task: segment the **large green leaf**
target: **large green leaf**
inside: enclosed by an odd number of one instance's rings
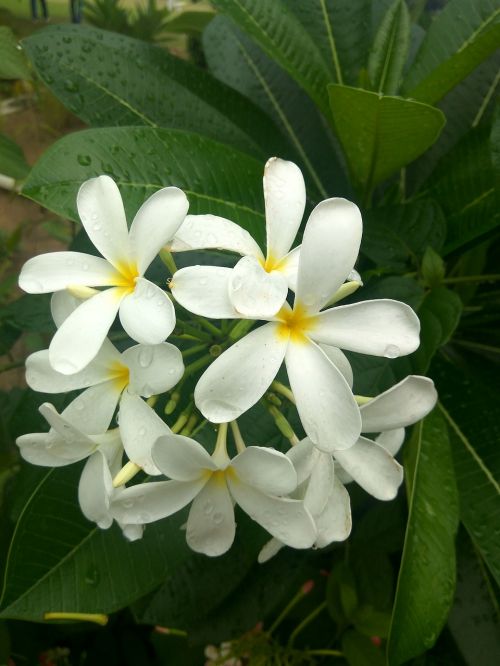
[[[157,190],[168,185],[174,185],[183,189],[188,197],[191,213],[211,213],[229,218],[252,232],[258,240],[263,241],[265,234],[262,195],[262,180],[263,164],[228,147],[197,135],[173,130],[146,128],[103,128],[70,134],[56,142],[35,165],[23,188],[24,194],[58,214],[77,220],[76,197],[79,186],[88,178],[105,173],[113,177],[120,187],[129,217],[134,214],[145,199]]]
[[[368,73],[371,85],[377,92],[392,95],[397,93],[410,45],[410,16],[404,0],[396,0],[388,9],[379,27],[368,62]]]
[[[169,54],[166,50],[125,36],[79,25],[60,25],[48,27],[23,41],[23,45],[41,78],[65,105],[86,122],[94,126],[138,125],[170,127],[199,133],[264,157],[284,149],[286,145],[272,121],[249,101],[202,70]]]
[[[485,236],[498,228],[500,221],[500,173],[496,173],[492,164],[489,140],[489,127],[483,126],[469,132],[440,162],[429,178],[426,193],[440,203],[447,219],[447,240],[445,246],[445,253],[455,250],[473,241],[477,242]]]
[[[497,527],[500,516],[500,449],[498,445],[500,433],[500,413],[496,391],[498,387],[497,369],[475,358],[474,363],[476,377],[464,373],[450,363],[440,362],[433,369],[442,404],[441,410],[448,424],[460,498],[460,512],[462,521],[496,580],[500,585],[500,532]]]
[[[387,650],[389,666],[397,666],[422,653],[433,645],[446,621],[454,597],[455,579],[455,556],[454,539],[458,524],[458,500],[446,423],[436,410],[416,427],[408,446],[405,466],[409,490],[409,515]]]
[[[402,270],[409,266],[418,267],[419,262],[423,255],[428,245],[438,251],[442,248],[446,234],[446,224],[442,211],[436,202],[431,200],[419,200],[411,203],[370,209],[366,212],[361,252],[368,257],[380,268],[385,268],[395,270]]]
[[[270,115],[288,138],[306,178],[323,199],[333,194],[353,198],[344,169],[336,153],[339,149],[338,144],[313,103],[306,94],[289,75],[270,58],[229,19],[224,16],[217,16],[203,34],[204,51],[210,69],[215,76],[248,97]]]
[[[334,124],[345,153],[354,178],[368,192],[377,184],[391,175],[400,168],[411,162],[428,149],[437,139],[445,121],[444,115],[437,109],[421,103],[396,97],[386,96],[360,89],[331,84],[328,88]]]
[[[478,65],[500,46],[500,8],[496,0],[451,0],[432,23],[427,33],[426,37],[406,78],[403,89],[404,93],[411,97],[430,104],[435,103],[464,78]]]
[[[0,133],[0,174],[4,174],[18,180],[26,177],[30,168],[27,163],[21,148],[13,141],[5,135]]]
[[[19,47],[16,39],[10,27],[6,26],[0,26],[0,79],[18,79],[31,80],[31,75],[25,57]]]
[[[448,626],[468,665],[469,666],[496,666],[500,661],[500,622],[495,591],[492,587],[480,556],[465,533],[461,530],[457,544],[457,588],[455,602],[448,620]]]
[[[239,27],[255,39],[265,52],[290,74],[315,102],[328,118],[328,98],[325,87],[333,78],[312,37],[306,31],[300,22],[282,0],[225,0],[214,0],[214,5],[223,13],[231,17]]]
[[[314,41],[330,71],[331,81],[338,83],[346,83],[355,85],[358,81],[360,70],[366,66],[370,42],[370,0],[302,0],[298,2],[294,0],[285,0],[285,3],[296,16]]]

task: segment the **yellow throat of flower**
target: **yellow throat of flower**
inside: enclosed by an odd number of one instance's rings
[[[122,287],[128,290],[133,291],[135,288],[136,278],[139,277],[139,272],[136,263],[131,261],[122,261],[115,264],[118,275],[115,286]]]
[[[281,309],[277,315],[280,322],[278,329],[278,335],[282,337],[288,337],[294,342],[298,342],[303,343],[307,341],[307,332],[314,328],[317,318],[316,316],[310,316],[305,309],[300,303],[296,303],[293,310],[286,307]]]

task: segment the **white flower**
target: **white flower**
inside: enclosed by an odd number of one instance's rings
[[[166,293],[143,276],[153,259],[165,243],[172,238],[187,213],[188,203],[185,194],[176,187],[164,188],[151,196],[139,209],[128,231],[121,195],[115,182],[106,175],[87,180],[80,188],[77,199],[78,212],[89,237],[104,258],[77,252],[60,252],[45,254],[31,259],[24,265],[19,278],[20,287],[30,293],[47,293],[73,287],[109,287],[83,302],[67,319],[54,336],[49,349],[49,360],[54,369],[64,374],[72,374],[80,371],[96,356],[117,313],[126,332],[136,341],[145,344],[160,344],[170,334],[175,324],[174,308]]]
[[[156,345],[136,345],[120,353],[107,338],[95,357],[83,370],[71,375],[62,374],[52,368],[49,358],[49,350],[41,350],[30,355],[26,362],[26,381],[32,389],[47,393],[58,393],[81,389],[87,389],[65,409],[66,418],[74,427],[80,427],[88,434],[96,434],[104,432],[108,428],[117,405],[124,391],[129,393],[146,397],[167,391],[179,381],[185,371],[181,353],[176,347],[168,343],[163,343]],[[53,295],[51,306],[55,325],[62,326],[81,301],[67,292],[59,292]]]
[[[113,430],[96,435],[89,435],[71,423],[66,409],[60,416],[53,406],[45,402],[39,410],[51,427],[49,433],[31,433],[18,437],[16,442],[24,459],[33,464],[52,467],[61,467],[88,458],[81,475],[78,490],[79,503],[85,517],[104,529],[109,528],[114,520],[110,512],[110,503],[112,498],[120,495],[125,489],[113,489],[112,477],[121,467],[123,448],[118,429]],[[142,526],[119,523],[124,533],[131,541],[142,536]]]
[[[293,491],[297,483],[297,475],[291,462],[286,456],[269,448],[249,447],[230,461],[224,446],[218,445],[211,457],[199,443],[192,439],[178,435],[160,436],[153,447],[152,455],[157,467],[172,480],[138,485],[127,489],[112,504],[111,510],[116,518],[129,524],[152,522],[173,514],[193,501],[188,517],[186,539],[192,550],[211,556],[221,555],[230,548],[235,536],[234,500],[254,520],[283,542],[296,548],[309,548],[316,538],[314,522],[301,501],[280,497]]]
[[[251,332],[217,358],[201,377],[195,389],[196,405],[207,419],[214,422],[232,421],[258,401],[268,388],[284,360],[303,426],[312,443],[327,452],[349,448],[357,441],[361,428],[361,417],[350,388],[330,353],[330,359],[319,344],[390,358],[411,353],[419,345],[419,320],[411,308],[405,304],[394,300],[372,300],[321,311],[337,291],[351,271],[358,253],[362,230],[361,215],[356,205],[343,199],[330,199],[320,203],[312,212],[307,224],[301,248],[295,301],[293,311],[287,303],[270,322]],[[175,276],[176,297],[185,308],[192,309],[194,304],[205,299],[205,295],[198,290],[196,273],[190,278],[189,269],[185,269],[180,283]],[[211,286],[208,303],[214,306],[214,316],[221,316],[222,304],[228,313],[232,307],[224,283],[216,283]],[[336,348],[335,357],[343,359],[342,365],[348,365],[341,352]]]
[[[195,276],[200,295],[192,312],[216,318],[228,316],[225,309],[220,314],[212,306],[210,293],[214,282],[224,285],[233,317],[267,318],[277,313],[285,302],[288,288],[295,288],[300,247],[290,251],[300,225],[306,202],[305,184],[300,169],[293,163],[273,157],[266,164],[263,179],[266,219],[267,253],[265,257],[256,242],[248,232],[238,225],[226,219],[211,215],[189,215],[177,232],[169,248],[175,252],[197,249],[217,248],[235,252],[244,256],[233,269],[208,266],[197,266],[188,268],[190,276]],[[173,295],[177,297],[177,288],[184,275],[183,269],[174,276],[172,284]]]

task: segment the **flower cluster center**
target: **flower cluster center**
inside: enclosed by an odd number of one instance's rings
[[[122,262],[117,262],[115,266],[119,274],[119,278],[116,283],[116,286],[123,287],[131,290],[135,289],[135,282],[137,277],[139,277],[139,273],[138,268],[136,263],[132,261],[124,261]]]
[[[115,383],[116,387],[119,391],[123,391],[130,382],[130,372],[129,367],[118,361],[109,366],[109,375],[110,379]]]
[[[284,336],[289,336],[295,342],[305,342],[307,339],[306,332],[314,327],[316,316],[310,316],[301,304],[295,304],[294,309],[282,308],[277,316],[280,322],[278,329],[278,334]]]

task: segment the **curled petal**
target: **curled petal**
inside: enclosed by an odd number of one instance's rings
[[[361,436],[356,444],[347,451],[336,451],[334,455],[345,471],[367,492],[379,500],[390,500],[395,497],[403,479],[403,469],[385,448]]]
[[[332,486],[334,482],[334,465],[332,455],[321,453],[313,467],[304,498],[304,504],[311,513],[314,518],[320,515],[325,508],[332,490]]]
[[[181,378],[184,372],[184,366],[181,352],[174,345],[167,343],[162,343],[157,345],[137,345],[126,350],[123,354],[123,359],[130,371],[129,391],[147,397],[156,394],[163,393],[173,387]]]
[[[272,538],[264,545],[258,555],[257,559],[259,564],[262,564],[268,561],[273,557],[286,545],[277,539]]]
[[[281,259],[289,252],[299,228],[305,208],[306,194],[304,181],[301,171],[294,163],[274,157],[266,163],[263,180],[266,217],[267,252],[268,258]]]
[[[86,439],[78,440],[70,444],[57,433],[51,432],[49,433],[32,433],[23,435],[17,438],[16,443],[19,446],[21,455],[26,461],[36,465],[51,467],[55,467],[64,466],[76,462],[85,458],[95,450],[95,445]]]
[[[275,323],[268,323],[245,336],[216,359],[199,380],[194,393],[196,405],[207,419],[216,423],[228,422],[238,417],[257,402],[268,388],[278,371],[284,357],[288,341],[279,334],[279,325]]]
[[[227,552],[233,543],[236,529],[233,506],[230,495],[225,482],[217,477],[212,476],[194,500],[190,510],[187,523],[186,536],[187,542],[192,550],[213,557]]]
[[[358,255],[362,232],[362,221],[360,211],[354,203],[341,198],[333,198],[320,202],[311,213],[305,229],[301,249],[296,292],[296,303],[300,302],[309,313],[319,312],[336,292],[351,271]]]
[[[112,479],[108,465],[104,456],[101,452],[97,451],[88,458],[81,475],[78,490],[78,496],[79,502],[82,512],[87,519],[96,523],[101,529],[106,529],[111,526],[113,519],[109,511],[110,498],[113,491]]]
[[[432,380],[425,377],[411,375],[361,407],[361,414],[363,426],[363,432],[380,432],[405,427],[410,425],[425,417],[435,406],[437,399],[437,394]]]
[[[311,441],[306,437],[291,449],[286,454],[292,462],[297,473],[298,481],[298,485],[302,484],[305,480],[309,478],[312,472],[314,466],[317,462],[320,453]]]
[[[318,342],[361,353],[392,358],[411,353],[416,350],[419,345],[420,322],[413,309],[404,303],[388,299],[381,299],[361,302],[345,306],[339,306],[320,313],[311,332],[311,337]]]
[[[19,287],[29,293],[49,293],[65,289],[72,285],[99,286],[111,286],[118,283],[123,279],[108,261],[100,257],[77,252],[66,251],[42,254],[32,258],[24,264],[19,277]]]
[[[115,318],[124,294],[123,288],[112,288],[99,293],[81,304],[62,324],[54,336],[49,347],[49,362],[55,370],[63,374],[73,374],[78,372],[86,366],[96,357]]]
[[[163,342],[170,334],[175,326],[176,320],[174,307],[168,295],[158,286],[143,278],[137,278],[134,291],[124,297],[120,305],[119,312],[120,321],[127,334],[139,343],[154,345]]]
[[[241,314],[236,311],[229,297],[229,282],[233,269],[220,267],[196,265],[181,269],[174,274],[170,287],[174,297],[179,304],[191,312],[204,317],[221,319],[234,318],[241,318]]]
[[[397,428],[399,429],[385,431],[376,437],[375,442],[388,451],[392,456],[396,455],[400,449],[404,441],[405,435],[405,428]]]
[[[231,273],[228,286],[230,299],[235,309],[244,316],[256,319],[268,319],[277,313],[285,302],[288,290],[286,278],[278,271],[267,272],[255,258],[246,256],[242,258],[236,265]]]
[[[222,217],[208,214],[204,215],[188,215],[176,233],[173,240],[169,245],[171,251],[176,252],[203,249],[217,249],[231,251],[246,256],[252,256],[258,259],[264,258],[258,245],[249,233],[240,226]]]
[[[218,468],[207,452],[199,443],[192,439],[184,436],[169,433],[162,436],[154,444],[152,453],[154,461],[163,474],[175,480],[182,481],[190,481],[198,479],[205,475],[207,470],[215,472]]]
[[[145,201],[138,211],[131,225],[129,238],[130,242],[130,256],[136,261],[139,274],[143,275],[153,260],[165,244],[171,240],[186,216],[189,206],[187,198],[183,191],[176,187],[166,187],[156,192]]]
[[[361,420],[358,407],[349,386],[340,372],[319,347],[307,339],[303,342],[290,342],[286,354],[286,365],[291,387],[296,399],[297,408],[303,426],[310,440],[322,451],[331,452],[337,449],[347,449],[355,443],[361,431]]]
[[[295,292],[297,285],[297,280],[301,246],[298,246],[289,252],[278,264],[277,268],[285,278],[287,280],[288,286],[291,290]]]
[[[287,456],[271,448],[251,446],[235,457],[231,462],[231,466],[242,481],[267,494],[274,495],[285,495],[294,491],[297,485],[297,474],[291,461]]]
[[[336,475],[330,496],[324,510],[316,519],[316,526],[318,531],[318,535],[315,544],[316,548],[322,548],[333,542],[338,542],[347,539],[351,531],[352,525],[350,502],[349,494]]]

